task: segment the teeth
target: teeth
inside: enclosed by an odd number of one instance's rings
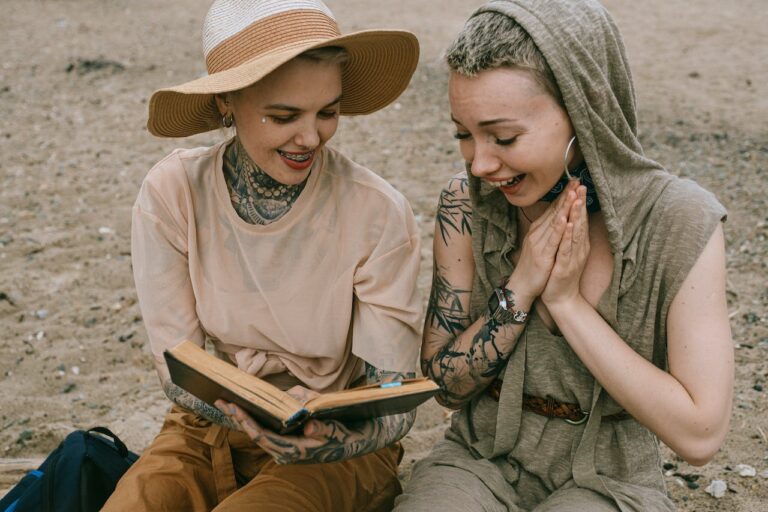
[[[306,152],[308,153],[294,154],[288,153],[278,150],[279,153],[284,157],[293,161],[300,162],[304,162],[310,159],[313,155],[314,151]]]
[[[514,185],[520,181],[522,179],[523,175],[518,175],[511,179],[506,181],[492,181],[488,182],[494,187],[497,188],[505,186],[510,186]]]

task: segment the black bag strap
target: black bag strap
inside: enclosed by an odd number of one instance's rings
[[[50,462],[46,471],[46,478],[42,479],[45,484],[45,489],[41,498],[41,508],[42,512],[55,512],[54,495],[54,484],[56,472],[56,468],[62,449],[61,444],[52,455],[49,460]]]
[[[110,438],[112,440],[119,455],[124,458],[128,456],[129,451],[125,444],[115,434],[105,427],[97,426],[88,429],[87,433],[95,432],[103,435]]]

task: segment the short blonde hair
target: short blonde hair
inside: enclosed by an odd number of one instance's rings
[[[503,67],[522,69],[528,71],[536,82],[563,106],[563,101],[553,73],[546,60],[528,33],[513,19],[508,16],[494,12],[484,12],[470,18],[446,52],[445,59],[450,69],[462,75],[473,76],[482,71]]]

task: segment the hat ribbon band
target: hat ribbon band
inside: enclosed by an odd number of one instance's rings
[[[255,59],[262,55],[287,46],[293,46],[304,41],[308,42],[339,37],[341,34],[335,21],[320,11],[312,10],[295,10],[276,14],[255,22],[213,48],[206,57],[206,63],[209,75],[215,73],[230,69]]]

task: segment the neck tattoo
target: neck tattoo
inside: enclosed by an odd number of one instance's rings
[[[275,180],[254,163],[241,144],[240,140],[236,137],[234,142],[229,145],[225,151],[223,165],[223,169],[232,204],[241,219],[251,224],[266,225],[278,220],[288,212],[304,188],[306,180],[296,185],[285,185]]]

